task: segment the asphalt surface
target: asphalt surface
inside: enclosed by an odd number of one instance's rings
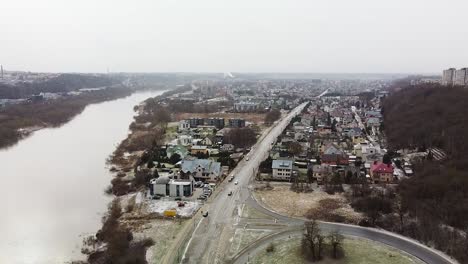
[[[406,237],[380,229],[363,227],[359,226],[337,223],[323,222],[319,221],[319,226],[322,232],[327,233],[334,231],[338,231],[346,236],[353,236],[367,239],[385,244],[401,250],[411,255],[416,257],[425,262],[431,264],[441,264],[458,263],[444,254],[438,251],[428,247],[416,241]],[[297,227],[302,226],[305,220],[298,218],[293,218],[278,214],[260,205],[252,196],[246,202],[257,210],[289,225],[288,230],[291,233],[297,233]],[[237,256],[236,257],[234,263],[246,263],[245,261],[249,255],[253,256],[257,249],[261,245],[254,245],[256,246],[246,250]],[[270,239],[262,241],[262,245],[265,245],[272,241],[282,237],[271,237]]]
[[[211,203],[207,204],[208,208],[209,216],[203,219],[200,225],[195,230],[192,236],[192,240],[187,247],[183,263],[218,263],[222,261],[224,256],[219,255],[220,250],[218,248],[223,240],[222,233],[225,228],[231,228],[238,224],[240,218],[237,214],[239,207],[250,198],[249,184],[259,165],[268,154],[272,144],[287,126],[292,118],[300,113],[307,103],[303,103],[274,124],[271,130],[265,132],[265,133],[259,141],[233,171],[230,175],[234,175],[235,179],[231,182],[226,181],[217,188],[222,188],[217,196]],[[232,196],[228,196],[229,191],[233,192]]]
[[[293,110],[285,117],[273,125],[272,129],[265,131],[261,138],[244,160],[240,162],[230,175],[234,175],[235,179],[231,182],[226,181],[220,185],[217,196],[203,207],[209,212],[209,216],[202,219],[195,229],[189,242],[184,251],[185,253],[181,263],[224,263],[225,257],[225,248],[231,238],[229,231],[236,227],[239,223],[240,219],[239,211],[242,204],[247,204],[262,212],[275,218],[287,225],[287,230],[280,232],[279,237],[284,232],[289,235],[297,232],[303,224],[304,220],[280,215],[265,208],[252,198],[249,185],[259,165],[267,156],[272,144],[282,132],[293,117],[300,113],[307,103],[304,103]],[[320,222],[319,226],[325,233],[334,230],[339,230],[342,234],[364,238],[383,243],[404,251],[430,264],[457,263],[444,255],[413,240],[383,230],[336,223]],[[279,238],[274,235],[269,238],[261,239],[240,252],[234,259],[234,263],[245,263],[254,254],[261,243],[267,243],[271,240]],[[233,191],[232,195],[228,196],[229,191]]]

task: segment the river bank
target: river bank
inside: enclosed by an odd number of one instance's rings
[[[139,90],[122,86],[98,90],[84,91],[78,95],[68,96],[62,98],[50,100],[43,100],[8,106],[0,108],[0,149],[10,147],[39,130],[51,127],[58,127],[68,122],[83,111],[88,105],[117,99],[127,97]]]
[[[186,218],[190,218],[201,207],[196,199],[199,194],[187,198],[184,208],[191,212],[185,215],[177,213],[179,217],[169,218],[163,216],[163,210],[148,211],[148,208],[177,208],[177,203],[170,199],[164,201],[148,199],[146,192],[150,179],[157,178],[162,174],[172,173],[177,174],[178,168],[174,165],[180,160],[180,156],[175,159],[166,151],[168,143],[174,144],[178,138],[178,120],[194,117],[233,118],[244,119],[250,126],[245,128],[230,128],[224,131],[239,132],[243,135],[251,135],[251,137],[238,139],[234,144],[244,150],[256,142],[256,137],[266,127],[262,124],[265,114],[233,113],[225,113],[230,106],[220,105],[211,105],[207,107],[198,107],[199,111],[190,113],[186,110],[194,108],[179,105],[172,97],[178,90],[174,90],[157,97],[149,99],[134,107],[137,114],[129,127],[129,132],[127,136],[117,147],[108,160],[110,169],[114,174],[111,185],[106,189],[106,193],[115,195],[114,202],[115,206],[111,207],[104,221],[103,226],[96,236],[89,239],[84,247],[89,256],[88,261],[92,263],[102,263],[111,261],[131,258],[137,260],[139,264],[160,259],[165,255],[163,248],[169,248],[172,242],[180,231]],[[228,152],[219,155],[219,146],[214,146],[216,154],[210,153],[210,158],[226,167],[220,175],[220,179],[228,174],[229,168],[233,168],[238,161],[232,161]],[[107,234],[116,233],[130,234],[131,239],[123,244],[110,235],[99,235],[103,232]],[[219,129],[207,126],[201,126],[208,136],[213,138]],[[178,92],[183,93],[188,87],[183,87]],[[232,134],[228,132],[225,137]]]
[[[130,125],[128,135],[117,146],[108,159],[108,165],[114,176],[111,181],[111,185],[106,189],[106,193],[115,195],[104,219],[102,227],[94,236],[89,236],[83,240],[82,252],[88,255],[88,263],[106,263],[110,261],[117,261],[121,264],[123,260],[131,260],[135,263],[146,263],[146,249],[156,243],[154,239],[156,234],[164,234],[165,240],[156,240],[159,246],[162,242],[166,245],[180,228],[172,225],[175,219],[166,219],[159,214],[149,211],[145,202],[145,185],[149,180],[147,171],[137,171],[145,152],[152,149],[155,145],[163,144],[167,126],[171,119],[170,113],[155,101],[170,96],[179,91],[184,91],[188,87],[184,87],[166,92],[156,97],[148,99],[135,105],[133,109],[136,113]],[[185,220],[179,219],[180,223]]]
[[[0,221],[0,232],[4,236],[0,243],[0,263],[48,264],[65,263],[73,259],[86,259],[81,253],[82,239],[88,235],[93,234],[102,227],[102,217],[111,199],[103,193],[113,176],[105,165],[106,160],[115,148],[128,135],[128,124],[132,122],[134,114],[133,107],[148,98],[159,95],[163,91],[138,92],[123,98],[89,105],[71,120],[57,128],[45,128],[35,132],[12,147],[0,150],[0,165],[2,169],[0,179],[5,187],[0,196],[3,201],[0,205],[0,209],[4,214]]]

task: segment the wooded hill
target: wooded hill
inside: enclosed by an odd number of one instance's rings
[[[93,88],[109,86],[117,82],[117,80],[114,80],[105,76],[100,76],[80,74],[62,74],[46,81],[29,83],[19,83],[14,85],[0,84],[0,99],[17,99],[29,97],[29,96],[43,92],[58,93],[74,91],[83,88]]]
[[[402,228],[401,233],[432,245],[454,257],[462,263],[468,263],[468,239],[465,234],[468,229],[468,163],[468,117],[466,111],[468,107],[468,89],[460,87],[447,87],[439,85],[427,85],[411,86],[392,94],[383,100],[384,125],[390,149],[395,150],[403,148],[418,148],[422,150],[431,147],[438,147],[444,150],[448,155],[446,160],[438,161],[432,159],[430,153],[425,160],[415,164],[415,175],[399,184],[398,190],[401,200],[398,207],[401,215]]]
[[[418,86],[411,86],[395,93],[385,99],[383,103],[383,108],[385,131],[391,149],[398,149],[406,147],[415,147],[424,149],[430,147],[439,147],[446,151],[452,158],[458,158],[465,157],[468,153],[468,115],[466,111],[468,108],[468,90],[461,87],[447,87],[439,85],[422,85]]]

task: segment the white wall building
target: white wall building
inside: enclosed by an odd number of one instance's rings
[[[462,86],[464,85],[468,85],[468,68],[461,68],[463,69],[456,70],[454,78],[454,85],[458,85]]]
[[[178,130],[181,131],[185,131],[190,129],[190,122],[186,120],[181,120],[179,123]]]
[[[456,70],[455,68],[451,68],[443,71],[442,82],[443,85],[453,85],[454,83],[455,74]]]
[[[293,170],[293,162],[290,160],[273,160],[272,165],[272,170],[273,174],[272,175],[273,179],[288,180],[290,180]]]
[[[174,197],[188,197],[193,194],[194,186],[193,180],[179,180],[171,179],[167,176],[163,176],[157,179],[154,179],[150,182],[153,188],[153,194],[156,195]]]
[[[192,143],[192,137],[188,135],[178,135],[178,144],[185,146],[191,145]]]

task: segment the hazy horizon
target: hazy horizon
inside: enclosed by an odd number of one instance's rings
[[[0,19],[1,51],[0,62],[6,70],[45,72],[107,72],[140,72],[163,73],[173,72],[202,73],[224,72],[257,73],[379,74],[440,74],[443,69],[451,67],[459,68],[468,66],[468,22],[465,18],[468,2],[460,0],[450,0],[378,1],[364,0],[351,1],[339,0],[316,3],[304,0],[282,1],[268,0],[223,2],[214,0],[186,1],[158,1],[142,0],[137,3],[123,0],[105,0],[97,2],[89,0],[68,2],[57,0],[17,0],[3,3]]]

